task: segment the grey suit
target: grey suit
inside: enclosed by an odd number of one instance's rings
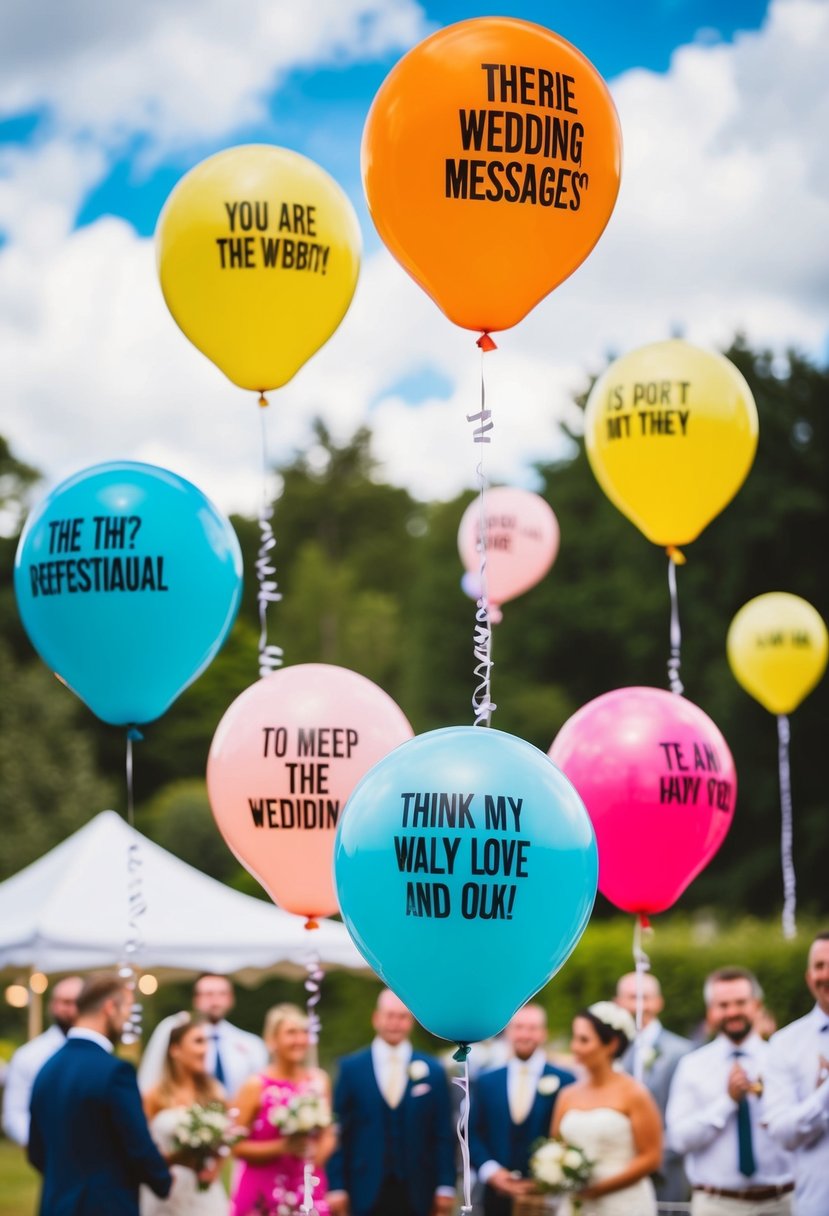
[[[665,1114],[671,1082],[679,1060],[695,1047],[692,1042],[660,1026],[652,1051],[647,1054],[643,1080],[659,1108],[664,1127]],[[690,1189],[683,1169],[682,1158],[666,1147],[660,1169],[660,1179],[655,1179],[657,1198],[660,1202],[682,1202],[690,1196]],[[626,1071],[632,1074],[634,1066],[634,1049],[631,1045],[621,1058],[621,1064]]]

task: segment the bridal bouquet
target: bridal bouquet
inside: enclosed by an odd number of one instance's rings
[[[218,1101],[205,1104],[195,1104],[185,1109],[173,1133],[172,1148],[182,1162],[197,1173],[209,1166],[215,1157],[228,1155],[230,1146],[246,1135],[245,1130],[237,1126],[234,1119],[235,1112],[228,1112]],[[199,1190],[206,1190],[210,1184],[199,1179]]]
[[[540,1142],[535,1148],[529,1162],[530,1174],[540,1189],[553,1194],[560,1194],[577,1191],[587,1185],[594,1164],[581,1149],[562,1140],[553,1139]]]
[[[330,1104],[324,1096],[311,1092],[293,1095],[286,1104],[271,1107],[267,1114],[270,1123],[286,1137],[296,1135],[310,1135],[331,1125],[332,1119]]]

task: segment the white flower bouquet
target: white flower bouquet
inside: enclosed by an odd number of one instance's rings
[[[562,1140],[553,1139],[539,1142],[531,1155],[529,1164],[531,1176],[541,1190],[553,1194],[562,1194],[579,1190],[588,1183],[594,1164],[581,1149]]]
[[[210,1165],[215,1157],[228,1155],[231,1146],[246,1135],[245,1129],[239,1127],[235,1121],[236,1112],[227,1111],[221,1103],[214,1102],[205,1104],[194,1104],[185,1110],[173,1133],[172,1148],[179,1162],[198,1173]],[[206,1189],[210,1184],[199,1179],[199,1189]]]
[[[297,1135],[310,1135],[329,1127],[332,1121],[332,1112],[327,1098],[314,1092],[295,1094],[287,1103],[271,1107],[267,1114],[270,1124],[286,1137]]]

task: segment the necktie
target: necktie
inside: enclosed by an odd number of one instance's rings
[[[399,1105],[402,1099],[405,1086],[405,1080],[403,1073],[402,1059],[397,1051],[391,1050],[388,1054],[385,1072],[384,1085],[384,1096],[387,1103],[393,1109]]]
[[[213,1072],[216,1079],[223,1087],[226,1087],[226,1078],[219,1047],[220,1036],[216,1032],[211,1035],[215,1049],[215,1059]]]
[[[511,1113],[512,1121],[517,1124],[524,1122],[529,1113],[533,1098],[529,1065],[525,1062],[520,1062],[517,1067],[516,1072]]]
[[[738,1149],[738,1166],[740,1173],[747,1177],[752,1176],[756,1171],[756,1163],[754,1153],[752,1133],[751,1113],[747,1098],[743,1097],[738,1103],[737,1114]],[[738,1059],[746,1054],[741,1051],[734,1051],[734,1059]]]

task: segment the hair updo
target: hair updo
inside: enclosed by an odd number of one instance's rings
[[[613,1054],[614,1059],[621,1057],[635,1038],[636,1032],[635,1024],[629,1013],[613,1001],[601,1001],[581,1010],[576,1016],[583,1018],[590,1023],[602,1043],[609,1046],[616,1038],[616,1044]]]

